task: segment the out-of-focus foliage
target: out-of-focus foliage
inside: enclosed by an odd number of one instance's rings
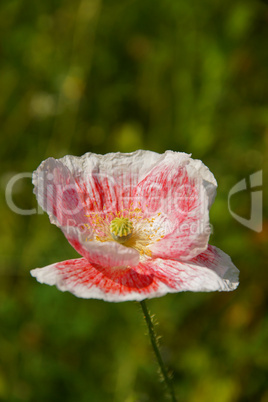
[[[267,193],[264,185],[264,212],[262,232],[257,233],[236,222],[228,211],[228,192],[237,182],[262,169],[265,184],[268,154],[268,3],[255,0],[202,0],[117,1],[113,0],[35,0],[28,2],[21,0],[2,0],[0,7],[1,42],[0,53],[1,185],[3,196],[0,200],[1,221],[0,242],[1,247],[0,288],[0,400],[16,402],[45,402],[49,401],[80,402],[140,402],[165,400],[162,386],[158,381],[142,315],[137,303],[110,304],[94,300],[83,300],[36,282],[29,275],[30,269],[77,256],[59,230],[50,224],[46,214],[19,215],[7,207],[3,192],[14,174],[33,171],[43,159],[68,154],[80,155],[88,151],[103,153],[114,151],[126,152],[141,148],[162,152],[168,149],[192,153],[193,157],[204,161],[214,173],[219,183],[218,194],[210,218],[215,229],[210,242],[227,251],[241,271],[241,286],[233,293],[196,294],[190,293],[170,295],[149,301],[150,309],[156,313],[160,323],[158,330],[163,336],[163,357],[173,372],[176,392],[181,401],[194,402],[267,402],[268,332],[267,303]],[[29,177],[14,183],[12,194],[15,205],[24,209],[37,207]],[[232,197],[231,207],[238,215],[248,217],[250,193],[245,191]]]

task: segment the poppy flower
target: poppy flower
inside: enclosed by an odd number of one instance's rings
[[[163,154],[140,150],[132,153],[111,153],[104,155],[88,153],[81,157],[67,156],[60,159],[49,158],[43,162],[33,174],[34,191],[41,207],[48,213],[51,223],[59,226],[69,242],[81,257],[34,269],[31,273],[39,282],[57,286],[61,291],[69,291],[78,297],[101,299],[114,302],[159,297],[169,293],[184,291],[232,291],[238,286],[238,271],[227,254],[214,246],[208,245],[211,228],[209,222],[209,209],[215,198],[217,184],[213,175],[201,161],[192,159],[189,154],[167,151]]]

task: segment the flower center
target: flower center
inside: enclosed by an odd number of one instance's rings
[[[119,243],[123,243],[127,241],[132,235],[133,231],[133,225],[132,221],[127,218],[123,217],[115,217],[111,222],[109,228],[110,226],[110,232],[114,240],[118,241]]]
[[[102,242],[111,241],[116,241],[122,244],[126,247],[132,248],[138,251],[143,259],[152,256],[149,246],[162,239],[165,234],[165,230],[163,226],[163,222],[161,216],[161,211],[151,217],[145,217],[141,208],[137,207],[133,209],[131,204],[129,208],[114,212],[106,209],[105,204],[102,211],[92,213],[88,215],[85,215],[89,221],[85,226],[93,229],[94,235],[87,241],[98,241]]]

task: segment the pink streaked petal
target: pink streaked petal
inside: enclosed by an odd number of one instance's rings
[[[119,302],[131,300],[142,300],[148,297],[160,297],[168,292],[167,286],[159,281],[150,274],[141,272],[137,269],[127,268],[129,269],[119,269],[105,268],[89,263],[86,259],[82,258],[81,259],[69,260],[50,265],[43,268],[38,268],[31,271],[31,275],[37,279],[41,283],[45,283],[49,285],[56,285],[60,291],[68,291],[81,298],[94,298],[112,302]]]
[[[53,158],[49,158],[43,162],[33,174],[34,193],[36,194],[37,200],[41,207],[48,213],[51,223],[55,224],[60,227],[63,226],[76,226],[85,223],[86,219],[85,216],[86,212],[79,196],[74,178],[68,168],[59,161]]]
[[[239,282],[239,270],[235,266],[232,261],[229,255],[228,255],[220,249],[209,244],[207,250],[194,258],[192,262],[197,265],[204,266],[213,271],[224,281],[224,285],[228,288],[225,290],[234,290],[238,286]]]
[[[129,209],[133,201],[133,196],[134,190],[138,182],[144,178],[151,168],[157,164],[163,156],[150,151],[144,151],[140,150],[129,154],[113,153],[102,155],[87,153],[81,157],[77,157],[68,155],[58,160],[53,158],[49,158],[41,163],[37,170],[33,174],[33,183],[35,187],[34,192],[40,205],[49,215],[51,222],[59,226],[77,226],[85,224],[91,225],[96,213],[100,213],[104,216],[109,212],[115,213],[124,209]]]
[[[238,278],[239,272],[232,262],[229,256],[219,249],[213,246],[208,246],[207,250],[196,257],[192,261],[182,262],[171,260],[165,260],[161,259],[149,260],[146,265],[148,270],[161,281],[170,288],[169,292],[190,291],[206,291],[231,291],[237,288],[239,282]]]
[[[190,260],[207,248],[208,241],[210,233],[208,203],[209,205],[209,197],[200,171],[195,168],[189,155],[168,151],[163,156],[161,163],[154,167],[143,181],[139,183],[136,189],[136,196],[142,200],[142,209],[153,216],[159,213],[165,218],[163,229],[165,233],[163,239],[157,242],[150,247],[153,257],[186,260]]]
[[[102,155],[87,153],[81,157],[67,156],[59,160],[70,170],[79,189],[81,198],[88,214],[103,211],[104,207],[106,211],[113,212],[119,211],[125,208],[129,208],[133,201],[133,194],[135,187],[138,183],[150,170],[161,159],[162,155],[149,151],[138,150],[137,152],[123,154],[119,152]]]
[[[80,232],[79,228],[72,227],[62,228],[65,235],[69,242],[79,254],[86,258],[89,262],[107,267],[121,267],[134,266],[139,263],[140,256],[139,252],[132,248],[126,247],[114,241],[101,242],[87,239],[85,233]]]
[[[163,259],[150,260],[135,267],[123,269],[109,268],[90,263],[87,259],[84,258],[60,262],[43,268],[38,268],[31,271],[31,275],[37,279],[40,283],[45,283],[49,285],[55,285],[62,291],[68,291],[81,298],[91,298],[102,299],[106,301],[119,302],[130,300],[142,300],[146,298],[160,297],[168,293],[173,293],[183,291],[230,291],[235,289],[238,285],[238,270],[233,264],[228,256],[216,247],[211,246],[203,253],[194,260],[186,263],[170,260],[161,260]]]

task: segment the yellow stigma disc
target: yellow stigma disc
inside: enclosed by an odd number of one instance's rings
[[[117,217],[111,221],[110,226],[110,232],[113,238],[120,243],[123,243],[131,237],[133,230],[133,223],[127,218],[119,217]]]

